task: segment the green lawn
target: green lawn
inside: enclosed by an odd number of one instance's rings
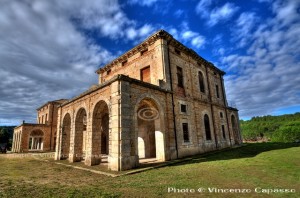
[[[299,144],[283,143],[253,143],[239,148],[202,156],[197,156],[192,160],[177,164],[132,175],[123,176],[114,178],[55,164],[51,162],[40,161],[33,158],[19,158],[9,159],[0,154],[0,197],[188,197],[259,197],[300,197],[300,149]],[[296,193],[254,193],[255,188],[264,189],[295,189]],[[251,193],[209,193],[213,188],[224,189],[247,189]],[[195,190],[196,192],[184,193],[183,192],[175,193],[172,192],[168,193],[168,189],[175,188],[180,191]],[[198,188],[202,188],[205,192],[197,192]]]

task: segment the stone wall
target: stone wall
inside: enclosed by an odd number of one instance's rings
[[[227,106],[226,97],[223,80],[224,73],[208,62],[198,56],[178,42],[168,38],[160,37],[148,42],[144,42],[111,63],[97,71],[99,75],[99,84],[63,105],[58,111],[56,160],[68,158],[70,162],[83,161],[88,165],[95,165],[101,163],[103,156],[103,144],[108,147],[108,168],[117,171],[130,169],[138,166],[140,157],[154,157],[159,161],[164,161],[220,149],[241,144],[237,109],[232,108]],[[141,81],[141,69],[150,65],[151,84]],[[104,112],[108,114],[108,143],[103,142],[103,126]],[[183,86],[179,87],[178,66],[182,71]],[[83,117],[87,124],[82,124]]]
[[[146,68],[144,67],[150,66],[151,76],[151,84],[158,85],[159,85],[159,79],[164,79],[164,68],[162,64],[162,52],[161,54],[162,47],[161,40],[157,40],[156,42],[143,49],[144,51],[137,52],[137,53],[125,59],[121,62],[119,62],[113,65],[110,69],[106,71],[101,73],[101,78],[99,78],[99,84],[109,80],[110,79],[114,76],[118,74],[123,74],[135,79],[141,80],[141,69]]]
[[[42,124],[34,124],[24,123],[18,127],[17,126],[14,130],[13,143],[12,148],[12,152],[26,152],[30,151],[29,148],[29,139],[32,132],[37,131],[42,131],[43,135],[43,149],[39,151],[50,151],[50,128],[48,125]]]

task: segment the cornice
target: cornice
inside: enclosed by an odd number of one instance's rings
[[[140,52],[144,50],[151,45],[156,41],[159,39],[163,39],[167,41],[167,43],[184,52],[191,57],[195,59],[198,63],[202,64],[207,67],[209,67],[217,71],[222,75],[225,75],[225,72],[221,70],[214,65],[210,62],[206,60],[195,52],[194,50],[187,47],[177,40],[170,34],[164,30],[159,30],[150,36],[141,43],[136,46],[122,55],[115,59],[111,62],[104,66],[98,69],[96,72],[98,74],[108,70],[115,65],[119,63],[121,63],[129,58],[138,52]]]
[[[139,85],[145,87],[155,90],[157,90],[166,93],[172,93],[172,92],[166,89],[164,89],[159,86],[144,82],[130,77],[122,74],[118,74],[111,78],[110,80],[103,83],[102,84],[93,86],[93,87],[79,95],[67,101],[60,105],[60,107],[66,106],[66,105],[78,100],[79,99],[91,94],[97,91],[98,90],[108,86],[112,84],[113,82],[118,81],[125,81],[130,83]]]
[[[69,99],[58,99],[60,100],[49,101],[36,109],[38,111],[49,104],[61,104],[68,100]]]
[[[20,125],[15,127],[14,129],[17,129],[23,126],[33,126],[36,127],[34,126],[39,127],[49,127],[51,126],[47,124],[43,124],[29,123],[23,123]]]

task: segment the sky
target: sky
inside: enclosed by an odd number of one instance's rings
[[[233,0],[229,1],[223,0],[130,0],[126,1],[104,0],[0,0],[0,125],[18,125],[24,120],[30,123],[36,123],[36,108],[49,101],[64,98],[71,98],[81,93],[97,82],[96,70],[133,47],[161,28],[167,31],[175,38],[207,60],[213,63],[227,74],[224,77],[226,93],[229,104],[239,109],[240,119],[248,119],[254,116],[273,115],[300,112],[300,0],[251,0],[243,1]]]

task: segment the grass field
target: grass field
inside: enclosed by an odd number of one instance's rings
[[[222,152],[196,157],[192,160],[170,166],[159,168],[136,174],[123,176],[114,178],[55,164],[52,162],[46,162],[31,158],[19,158],[9,159],[0,154],[0,197],[188,197],[289,197],[300,197],[300,149],[299,144],[283,143],[254,143],[238,148]],[[208,192],[214,188],[223,189],[247,189],[248,193],[220,193]],[[297,192],[285,193],[263,193],[261,189],[293,189]],[[168,192],[171,188],[175,189],[182,192]],[[195,192],[184,193],[186,190]],[[200,189],[206,192],[197,192]],[[259,192],[254,192],[257,187]]]

